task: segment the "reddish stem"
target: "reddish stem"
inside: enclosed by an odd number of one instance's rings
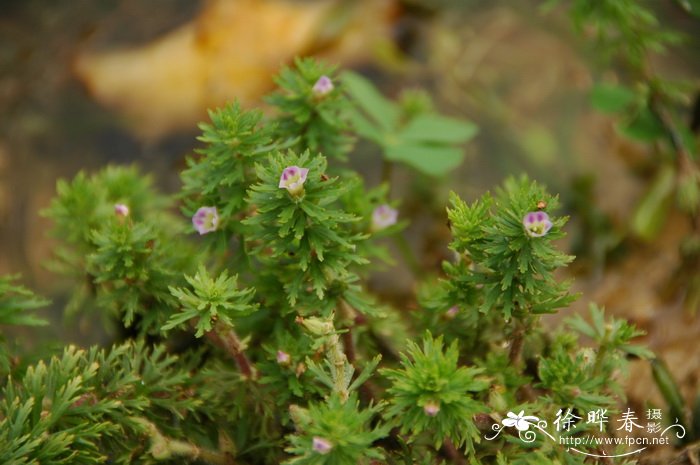
[[[214,329],[205,333],[208,339],[222,349],[234,359],[243,375],[247,378],[253,380],[257,379],[257,371],[244,352],[244,346],[233,329],[234,328],[222,327],[218,324]]]
[[[456,465],[466,465],[466,460],[464,456],[456,447],[451,440],[448,439],[444,441],[442,449],[444,453],[450,460],[450,461]]]

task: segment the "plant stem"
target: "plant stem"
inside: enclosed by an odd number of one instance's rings
[[[442,449],[445,455],[456,465],[466,465],[466,461],[463,455],[449,439],[446,439],[443,443]]]
[[[384,158],[382,163],[381,182],[389,185],[389,192],[391,189],[391,180],[394,166],[393,162],[390,161]]]
[[[596,355],[593,370],[593,375],[599,375],[603,360],[606,358],[607,354],[607,349],[606,345],[602,345],[598,351]]]
[[[339,394],[341,402],[344,403],[349,398],[349,394],[345,379],[345,367],[348,362],[347,358],[341,347],[339,335],[335,334],[329,335],[328,350],[328,357],[335,368],[334,385],[334,390]]]
[[[327,319],[322,319],[314,317],[307,319],[300,316],[296,319],[297,323],[304,325],[312,334],[323,338],[324,343],[326,350],[326,356],[332,367],[333,392],[338,394],[342,403],[346,402],[349,397],[348,382],[346,379],[346,366],[349,366],[348,360],[341,344],[339,335],[336,330],[333,321],[334,317]]]
[[[338,304],[340,312],[341,322],[346,325],[346,332],[342,334],[342,340],[345,351],[345,354],[350,364],[355,362],[356,358],[356,354],[353,337],[352,330],[355,324],[356,312],[345,300],[339,299]]]
[[[235,461],[231,455],[226,453],[205,449],[189,442],[173,439],[166,436],[160,432],[155,424],[144,418],[135,417],[131,419],[144,426],[150,438],[151,446],[149,451],[155,460],[169,460],[175,457],[186,457],[191,460],[200,460],[213,465],[235,465]]]
[[[689,165],[693,165],[692,159],[684,143],[682,136],[676,129],[671,118],[661,103],[661,96],[658,91],[654,91],[649,100],[649,108],[654,115],[661,124],[667,136],[676,155],[680,167]]]
[[[344,299],[339,299],[339,305],[341,318],[347,325],[347,331],[341,335],[345,354],[349,363],[354,365],[357,357],[352,332],[353,327],[357,324],[357,313]],[[358,388],[366,401],[368,402],[379,399],[379,389],[371,380],[367,380]],[[359,374],[359,368],[356,368]]]
[[[596,355],[592,372],[595,377],[601,374],[600,372],[602,365],[603,360],[607,357],[608,342],[610,330],[606,327],[602,340],[600,341],[600,345]]]
[[[679,181],[676,181],[680,184],[681,177],[690,175],[698,169],[696,164],[689,152],[685,144],[681,135],[676,128],[671,117],[661,103],[661,97],[658,92],[654,92],[649,101],[649,108],[661,124],[667,136],[676,155],[677,174]],[[700,216],[696,213],[689,213],[690,219],[695,230],[700,232]]]
[[[413,274],[417,277],[421,276],[421,268],[420,264],[403,233],[399,233],[393,236],[396,245],[404,259],[406,263],[411,270]]]
[[[515,366],[520,364],[520,361],[526,332],[528,325],[524,319],[516,318],[515,328],[511,336],[512,340],[509,353],[509,360],[511,364]]]
[[[245,353],[245,346],[240,339],[233,328],[225,326],[218,322],[214,329],[204,334],[216,345],[221,348],[235,360],[243,376],[251,380],[256,380],[258,375],[254,366]]]

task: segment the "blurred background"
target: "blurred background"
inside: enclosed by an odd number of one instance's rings
[[[408,88],[426,88],[440,112],[476,122],[481,132],[466,148],[465,162],[439,184],[405,168],[392,173],[392,196],[403,199],[402,214],[414,218],[406,233],[426,275],[418,277],[405,266],[372,278],[373,289],[400,305],[415,305],[413,281],[438,272],[449,236],[443,208],[449,189],[471,199],[494,187],[507,175],[525,172],[561,195],[566,214],[571,215],[565,248],[579,257],[569,271],[583,297],[570,311],[582,311],[592,300],[607,307],[610,313],[626,317],[648,332],[647,343],[667,362],[687,398],[694,398],[700,384],[700,331],[693,294],[698,294],[700,262],[683,254],[683,245],[698,234],[691,218],[668,205],[654,235],[635,234],[629,224],[655,182],[657,143],[622,137],[617,118],[597,111],[591,103],[591,92],[597,82],[616,83],[628,77],[625,66],[606,57],[594,45],[591,37],[575,31],[564,5],[545,12],[537,0],[368,0],[344,1],[240,0],[0,0],[0,273],[22,273],[23,283],[53,300],[52,324],[46,338],[83,343],[98,342],[105,336],[63,320],[60,313],[67,289],[45,266],[54,245],[45,233],[49,223],[38,214],[53,197],[57,178],[71,178],[80,170],[93,171],[109,163],[138,164],[166,192],[177,192],[184,158],[197,147],[197,122],[206,118],[206,110],[238,97],[246,106],[261,105],[262,96],[273,88],[272,75],[296,56],[314,55],[364,74],[392,99]],[[678,116],[690,123],[700,70],[700,20],[677,2],[649,2],[663,27],[686,34],[684,43],[647,59],[657,74],[691,83]],[[369,186],[380,182],[382,161],[377,149],[361,144],[350,164],[366,175]],[[652,388],[648,365],[638,365],[629,388],[631,399],[649,399]]]

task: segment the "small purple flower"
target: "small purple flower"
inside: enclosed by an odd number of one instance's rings
[[[130,211],[127,205],[123,204],[115,204],[114,207],[114,211],[116,215],[121,217],[125,217],[129,216]]]
[[[333,91],[334,86],[331,80],[328,76],[324,75],[317,80],[312,89],[313,94],[317,97],[323,97]]]
[[[551,228],[552,224],[547,213],[542,211],[537,211],[535,212],[530,212],[525,215],[523,219],[523,224],[528,235],[532,237],[540,237],[546,235]]]
[[[290,194],[294,196],[299,196],[304,190],[303,186],[306,180],[309,171],[307,168],[303,168],[296,166],[289,166],[282,171],[279,183],[279,188],[287,189]]]
[[[371,230],[376,232],[396,224],[398,216],[398,211],[390,207],[389,205],[384,204],[375,208],[372,215],[372,219]]]
[[[459,307],[457,306],[452,306],[452,307],[448,309],[445,313],[445,317],[449,320],[451,320],[455,318],[459,312]]]
[[[205,206],[199,208],[192,218],[192,222],[195,229],[202,235],[215,231],[218,227],[219,223],[219,216],[216,207],[209,207]]]
[[[324,455],[329,453],[333,447],[332,443],[325,439],[317,436],[314,436],[312,440],[312,449],[320,454]]]
[[[289,354],[283,351],[279,350],[277,352],[276,359],[278,364],[283,365],[285,366],[290,364],[291,359]]]
[[[439,413],[440,409],[440,407],[438,403],[431,401],[429,401],[424,405],[423,410],[424,408],[424,413],[429,416],[434,417]]]

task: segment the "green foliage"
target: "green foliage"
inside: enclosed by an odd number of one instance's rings
[[[636,66],[642,66],[648,51],[661,52],[669,46],[679,42],[681,38],[679,34],[661,29],[656,14],[643,3],[633,0],[602,0],[595,2],[591,2],[584,0],[572,0],[571,5],[571,14],[576,27],[580,30],[590,27],[599,47],[603,47],[608,53],[616,53],[622,56]],[[558,0],[548,2],[551,4],[560,2]]]
[[[351,115],[353,127],[358,134],[380,146],[385,158],[390,161],[397,161],[405,163],[421,172],[433,176],[442,176],[457,167],[463,159],[464,154],[460,146],[474,137],[478,130],[474,124],[436,114],[431,111],[429,105],[415,103],[415,97],[409,98],[403,107],[386,99],[365,79],[355,73],[345,72],[342,79],[350,94],[359,108],[354,110]]]
[[[601,111],[614,114],[620,119],[616,129],[624,136],[638,142],[655,145],[659,160],[656,179],[640,202],[632,222],[632,232],[646,241],[657,236],[666,213],[671,205],[672,193],[676,193],[678,207],[692,216],[696,215],[700,206],[700,171],[697,166],[698,145],[688,125],[683,121],[696,86],[692,83],[669,79],[654,72],[649,62],[653,56],[666,52],[668,47],[682,42],[684,37],[661,26],[650,3],[631,0],[590,2],[583,0],[572,0],[570,10],[573,20],[579,29],[592,28],[596,34],[598,45],[615,56],[631,70],[627,81],[617,84],[599,83],[592,89],[591,98],[593,106]],[[688,2],[680,1],[681,7],[694,14],[696,8]],[[669,163],[669,153],[673,154],[674,166]]]
[[[5,325],[15,325],[42,326],[47,324],[48,322],[34,314],[33,310],[46,306],[50,302],[37,296],[30,290],[16,283],[18,276],[0,276],[0,326]],[[5,344],[5,339],[0,332],[0,376],[10,373],[12,368],[11,356]]]
[[[298,155],[290,151],[285,154],[278,153],[270,157],[267,164],[258,164],[256,170],[260,182],[251,187],[248,202],[256,207],[256,213],[243,222],[251,228],[247,240],[251,251],[266,264],[274,264],[284,285],[290,305],[295,305],[300,296],[306,295],[309,286],[320,301],[329,289],[336,285],[346,288],[352,286],[356,278],[350,267],[354,265],[364,264],[368,261],[356,253],[356,243],[366,239],[366,235],[352,231],[347,225],[360,219],[337,207],[336,202],[348,187],[340,178],[326,176],[326,159],[321,156],[311,156],[308,152]],[[309,169],[302,196],[295,196],[278,186],[283,170],[291,165]]]
[[[288,437],[291,445],[285,450],[294,456],[283,463],[291,465],[344,465],[369,464],[372,459],[379,460],[385,458],[381,448],[372,447],[373,443],[388,434],[388,427],[370,425],[382,406],[372,406],[360,410],[359,401],[354,397],[343,403],[338,396],[331,396],[326,402],[310,404],[307,409],[295,408],[294,416],[297,433]],[[323,447],[313,446],[320,441],[327,441],[322,446],[330,445],[330,449],[326,452]]]
[[[593,107],[604,113],[609,113],[620,117],[620,121],[617,127],[618,132],[629,139],[647,143],[665,139],[667,134],[663,123],[655,112],[651,104],[653,97],[653,90],[647,85],[639,85],[635,88],[626,87],[621,85],[598,84],[593,87],[591,95],[591,102]]]
[[[574,0],[570,3],[572,17],[580,30],[595,31],[599,40],[597,46],[607,50],[625,67],[625,73],[619,73],[617,85],[601,84],[594,87],[592,95],[594,107],[614,114],[618,120],[617,129],[624,136],[642,144],[647,144],[652,154],[644,168],[653,175],[645,193],[640,198],[631,220],[629,233],[648,242],[658,239],[666,219],[675,209],[686,215],[691,223],[695,224],[700,210],[700,168],[698,164],[699,146],[695,127],[697,116],[697,82],[664,75],[662,67],[653,66],[659,61],[659,56],[668,52],[669,47],[683,43],[689,44],[688,38],[667,29],[658,20],[664,16],[655,10],[660,7],[653,2],[638,2],[633,0],[589,2],[584,0]],[[695,289],[700,278],[696,259],[692,253],[688,255],[682,244],[697,240],[696,231],[682,241],[679,248],[683,262],[673,274],[682,277],[682,285],[689,290],[684,293],[684,308],[694,314],[700,305]],[[678,0],[678,5],[694,16],[698,15],[697,1]],[[688,121],[688,115],[695,115]]]
[[[617,352],[623,355],[632,355],[644,358],[653,358],[653,353],[641,346],[635,345],[628,343],[633,339],[645,334],[643,331],[637,329],[626,321],[619,319],[612,319],[607,322],[604,319],[604,311],[596,306],[595,304],[591,304],[590,309],[592,324],[586,323],[581,316],[577,314],[568,320],[569,327],[590,338],[603,350],[610,353]],[[612,370],[603,364],[604,360],[599,358],[599,364],[598,368],[609,374]],[[612,362],[616,361],[608,358],[606,362]]]
[[[165,197],[156,193],[153,188],[151,177],[142,175],[135,167],[107,167],[97,176],[89,177],[83,172],[79,173],[71,183],[59,179],[57,185],[57,196],[53,199],[50,207],[42,213],[53,221],[52,235],[73,245],[81,252],[91,248],[91,238],[93,230],[99,230],[102,225],[113,217],[115,204],[128,205],[131,218],[142,220],[156,214],[170,203]]]
[[[630,89],[626,87],[607,84],[596,84],[591,91],[591,103],[598,111],[609,113],[619,113],[629,108],[637,99],[636,94]]]
[[[571,354],[573,348],[571,344],[577,342],[572,340],[564,341],[560,338],[554,341],[549,357],[543,359],[538,368],[538,376],[540,380],[540,386],[547,388],[551,392],[549,396],[555,405],[562,405],[577,409],[582,412],[586,412],[601,408],[610,408],[614,403],[611,397],[599,394],[608,383],[607,378],[594,375],[594,363],[591,356],[591,351],[582,350],[575,354]]]
[[[664,224],[667,217],[672,200],[675,181],[675,171],[673,167],[668,164],[659,168],[659,170],[644,196],[639,202],[632,218],[632,228],[636,235],[645,240],[651,240],[659,233]]]
[[[525,178],[515,179],[511,177],[497,193],[497,197],[486,196],[470,206],[453,194],[448,214],[455,236],[451,248],[467,261],[476,265],[473,270],[447,265],[448,273],[467,272],[463,278],[470,286],[483,286],[483,299],[478,307],[483,313],[499,309],[507,320],[513,315],[523,317],[533,314],[550,313],[569,304],[574,298],[568,292],[568,283],[556,283],[553,277],[554,270],[569,263],[573,258],[558,251],[551,242],[563,236],[561,229],[567,218],[553,218],[553,228],[543,237],[530,237],[523,226],[523,219],[528,212],[536,210],[539,203],[544,202],[547,212],[557,207],[557,199],[546,194],[543,188]]]
[[[48,324],[46,321],[30,313],[30,311],[46,306],[48,301],[37,296],[31,291],[22,286],[15,283],[18,278],[17,276],[0,276],[0,325],[26,325],[35,326]]]
[[[174,314],[163,327],[163,330],[171,329],[189,320],[195,320],[196,336],[200,337],[206,332],[211,330],[214,322],[219,322],[228,327],[233,327],[235,318],[250,315],[256,310],[257,304],[251,304],[255,291],[251,288],[237,290],[237,276],[229,277],[225,270],[215,279],[209,276],[205,268],[201,267],[193,277],[187,276],[185,278],[193,290],[171,287],[171,294],[178,299],[182,306],[182,310],[178,313]]]
[[[82,171],[71,184],[60,180],[57,186],[57,196],[43,213],[55,222],[51,233],[64,241],[56,251],[57,258],[53,265],[55,269],[76,279],[79,284],[68,308],[73,311],[87,307],[89,302],[94,302],[128,326],[137,325],[140,332],[149,333],[159,332],[165,316],[176,304],[167,287],[182,280],[182,273],[190,269],[198,254],[188,244],[175,242],[183,228],[174,216],[164,208],[171,202],[153,189],[150,177],[143,176],[134,168],[108,167],[89,179]],[[118,203],[129,208],[126,215],[118,214],[114,209]]]
[[[246,192],[251,183],[254,164],[277,147],[273,139],[274,126],[268,123],[262,124],[263,113],[259,111],[244,111],[237,102],[209,112],[210,123],[199,124],[203,134],[197,139],[206,145],[197,151],[198,156],[187,159],[187,168],[181,174],[183,185],[181,194],[185,201],[184,212],[189,217],[202,205],[216,206],[225,220],[217,235],[240,233],[239,222],[226,220],[242,214],[245,208],[245,201]]]
[[[166,283],[182,279],[173,270],[173,262],[158,246],[158,236],[154,228],[146,224],[130,224],[117,221],[105,229],[94,231],[92,241],[95,251],[89,255],[86,268],[89,275],[93,277],[93,283],[97,292],[98,302],[105,308],[111,309],[114,314],[120,315],[127,327],[134,323],[135,315],[139,314],[144,319],[139,323],[143,330],[150,331],[157,329],[159,319],[154,318],[157,313],[144,314],[143,310],[144,304],[156,307],[173,308],[174,301],[167,291]]]
[[[474,451],[473,443],[480,441],[480,435],[472,419],[475,414],[485,411],[483,405],[473,399],[469,393],[483,391],[488,387],[488,382],[477,377],[483,370],[458,365],[459,351],[455,341],[445,350],[442,337],[434,338],[428,333],[424,336],[422,348],[410,341],[406,353],[401,358],[402,369],[383,370],[382,374],[391,380],[392,384],[388,391],[392,395],[389,408],[386,413],[388,418],[396,418],[402,433],[409,433],[414,437],[424,432],[428,434],[432,443],[438,448],[446,438],[453,440],[460,446],[466,444],[468,450]]]
[[[659,390],[667,404],[669,412],[672,418],[679,419],[682,423],[687,425],[685,402],[678,386],[665,363],[662,360],[654,359],[651,364],[652,368],[652,375]],[[687,440],[691,441],[693,437],[697,435],[700,431],[696,430],[692,431]],[[693,415],[697,415],[697,410],[694,410]],[[697,421],[697,416],[694,420]]]
[[[303,59],[297,58],[294,68],[285,67],[276,78],[276,82],[280,89],[266,100],[278,108],[279,114],[275,120],[278,124],[278,131],[281,136],[297,135],[298,140],[293,147],[301,152],[308,150],[314,153],[322,153],[329,157],[344,159],[352,147],[353,140],[348,134],[349,127],[347,117],[350,105],[336,76],[335,68],[309,58]],[[333,84],[333,88],[328,94],[320,95],[314,92],[313,87],[322,76],[328,77]]]
[[[307,369],[306,361],[307,357],[314,356],[316,352],[311,349],[312,339],[298,328],[293,328],[289,330],[274,331],[272,335],[264,345],[265,358],[257,363],[263,374],[260,381],[269,389],[277,393],[275,400],[278,405],[285,406],[289,405],[292,399],[298,400],[308,396],[314,398],[319,397],[326,389],[313,381],[318,377]]]
[[[164,347],[148,349],[142,344],[128,344],[113,347],[109,352],[96,349],[84,351],[68,346],[61,357],[54,357],[47,365],[42,362],[28,369],[24,376],[17,380],[9,379],[0,396],[0,462],[8,464],[91,464],[104,463],[107,457],[111,457],[114,463],[141,463],[147,454],[140,446],[144,434],[139,422],[139,417],[162,427],[164,431],[173,432],[185,437],[185,431],[174,427],[174,420],[184,420],[196,412],[202,402],[186,394],[192,386],[190,377],[178,364],[177,358],[165,354]]]
[[[614,407],[614,396],[624,396],[618,383],[610,381],[615,378],[615,372],[624,367],[626,358],[630,355],[648,359],[654,356],[649,350],[641,346],[630,344],[631,340],[644,334],[624,320],[614,319],[605,320],[604,312],[592,303],[590,309],[591,323],[586,322],[579,314],[567,320],[568,326],[576,332],[592,340],[596,351],[587,348],[577,349],[579,343],[573,333],[565,333],[558,335],[552,343],[550,355],[542,360],[539,366],[539,376],[542,386],[551,391],[552,401],[559,405],[565,405],[577,408],[581,411],[591,411],[599,408]]]
[[[218,465],[283,463],[294,464],[431,464],[465,455],[469,463],[583,463],[541,439],[526,447],[512,435],[492,442],[480,439],[508,413],[524,411],[542,418],[554,415],[559,406],[577,409],[619,407],[623,397],[619,382],[629,355],[650,356],[630,341],[641,333],[620,320],[606,321],[594,306],[591,325],[578,318],[556,331],[544,330],[538,316],[566,307],[575,298],[555,274],[573,259],[557,248],[567,217],[555,216],[558,200],[525,176],[506,180],[503,187],[468,204],[453,193],[447,213],[453,237],[449,247],[455,256],[439,269],[427,269],[417,300],[379,299],[371,293],[370,264],[380,260],[389,267],[397,263],[381,239],[397,235],[408,223],[388,184],[369,186],[353,169],[336,164],[346,156],[356,135],[382,146],[387,161],[402,161],[429,175],[443,175],[462,161],[461,145],[475,135],[475,126],[436,114],[424,92],[407,92],[394,104],[358,75],[346,74],[339,81],[333,68],[312,60],[298,60],[278,76],[279,89],[267,100],[275,107],[271,117],[234,103],[210,112],[210,122],[200,125],[202,145],[186,163],[176,216],[170,199],[157,193],[150,179],[133,168],[107,168],[91,176],[80,172],[72,182],[59,181],[56,197],[46,211],[60,244],[53,268],[74,279],[75,288],[67,310],[89,309],[119,325],[124,341],[109,349],[66,349],[62,355],[29,366],[3,353],[2,373],[10,373],[0,394],[0,464],[138,464],[198,462]],[[8,278],[0,279],[0,324],[39,323],[27,312],[45,303]],[[614,90],[598,96],[611,111],[628,107],[626,96]],[[202,209],[208,214],[207,228],[198,228],[192,217]],[[551,225],[524,221],[533,212],[551,219]],[[589,338],[592,346],[582,348],[578,333]]]

